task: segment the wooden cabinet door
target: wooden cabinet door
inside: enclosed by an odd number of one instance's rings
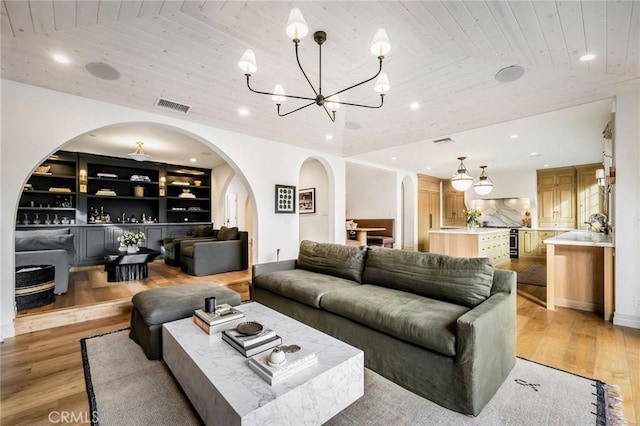
[[[536,247],[537,243],[535,233],[535,231],[519,231],[519,255],[524,257],[529,256],[536,256]]]
[[[555,206],[556,192],[555,187],[538,187],[538,218],[540,226],[552,226],[555,221]]]
[[[444,193],[443,196],[443,226],[455,226],[456,218],[456,202],[455,198],[456,198],[454,193]]]
[[[575,227],[576,217],[576,192],[574,187],[559,187],[556,188],[556,224],[562,227],[566,226],[571,227]]]
[[[454,201],[455,221],[455,225],[460,226],[466,226],[466,212],[467,214],[466,207],[464,201],[464,192],[459,192],[455,194]]]
[[[440,209],[439,192],[420,190],[418,192],[418,226],[419,230],[418,235],[418,251],[429,251],[429,230],[440,229]]]

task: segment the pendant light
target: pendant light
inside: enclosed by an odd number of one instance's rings
[[[144,153],[143,148],[142,149],[143,142],[138,141],[136,144],[137,146],[134,152],[127,154],[129,157],[137,161],[145,161],[150,159],[152,157],[149,155]]]
[[[466,191],[472,186],[473,182],[473,178],[469,175],[467,170],[463,162],[467,157],[458,157],[458,160],[460,160],[460,165],[459,165],[456,173],[451,179],[451,183],[455,190],[460,191]]]
[[[492,190],[494,185],[493,183],[486,173],[486,169],[487,165],[480,166],[482,172],[479,178],[479,180],[474,186],[474,191],[479,195],[485,195],[489,194]]]

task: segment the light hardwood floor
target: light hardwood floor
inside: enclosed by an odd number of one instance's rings
[[[624,412],[629,425],[640,424],[640,330],[616,326],[602,320],[595,314],[563,308],[548,312],[539,298],[539,288],[519,285],[517,301],[518,316],[517,333],[517,352],[518,356],[577,374],[621,386],[624,399]],[[82,337],[128,327],[130,308],[110,317],[29,333],[8,339],[2,344],[0,365],[1,379],[0,425],[26,425],[49,424],[48,415],[62,411],[89,414],[79,342]],[[170,275],[175,271],[161,264],[155,265],[149,280],[160,280],[159,276]],[[536,260],[520,260],[511,264],[510,269],[520,270]],[[152,286],[152,282],[145,280],[139,285]]]

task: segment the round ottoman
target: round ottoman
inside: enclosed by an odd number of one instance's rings
[[[55,296],[54,292],[55,284],[55,269],[54,265],[28,265],[24,266],[16,267],[15,284],[15,293],[17,309],[19,311],[43,306],[55,302]]]

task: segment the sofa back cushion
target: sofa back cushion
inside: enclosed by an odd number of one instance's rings
[[[467,258],[453,257],[437,254],[411,252],[378,247],[370,247],[361,282],[409,292],[431,298],[469,307],[474,307],[481,303],[489,297],[493,280],[494,268],[489,258]]]
[[[213,229],[211,225],[198,225],[194,233],[194,237],[199,237],[197,238],[206,237],[210,237],[214,235]]]
[[[17,230],[15,232],[15,238],[21,238],[37,236],[54,235],[65,235],[70,234],[70,228],[57,228],[55,229],[49,229],[27,230],[23,231]]]
[[[26,237],[16,237],[15,242],[15,252],[29,251],[48,250],[63,249],[67,251],[69,259],[74,259],[75,255],[74,238],[74,234],[69,234],[65,235],[41,235]]]
[[[307,240],[301,242],[297,264],[298,268],[307,270],[313,272],[321,273],[347,279],[362,283],[362,273],[367,255],[366,246],[349,246],[340,244],[320,243]]]
[[[233,227],[229,228],[225,226],[222,226],[218,232],[216,238],[218,240],[223,241],[234,240],[238,240],[239,238],[239,232],[238,227]]]

